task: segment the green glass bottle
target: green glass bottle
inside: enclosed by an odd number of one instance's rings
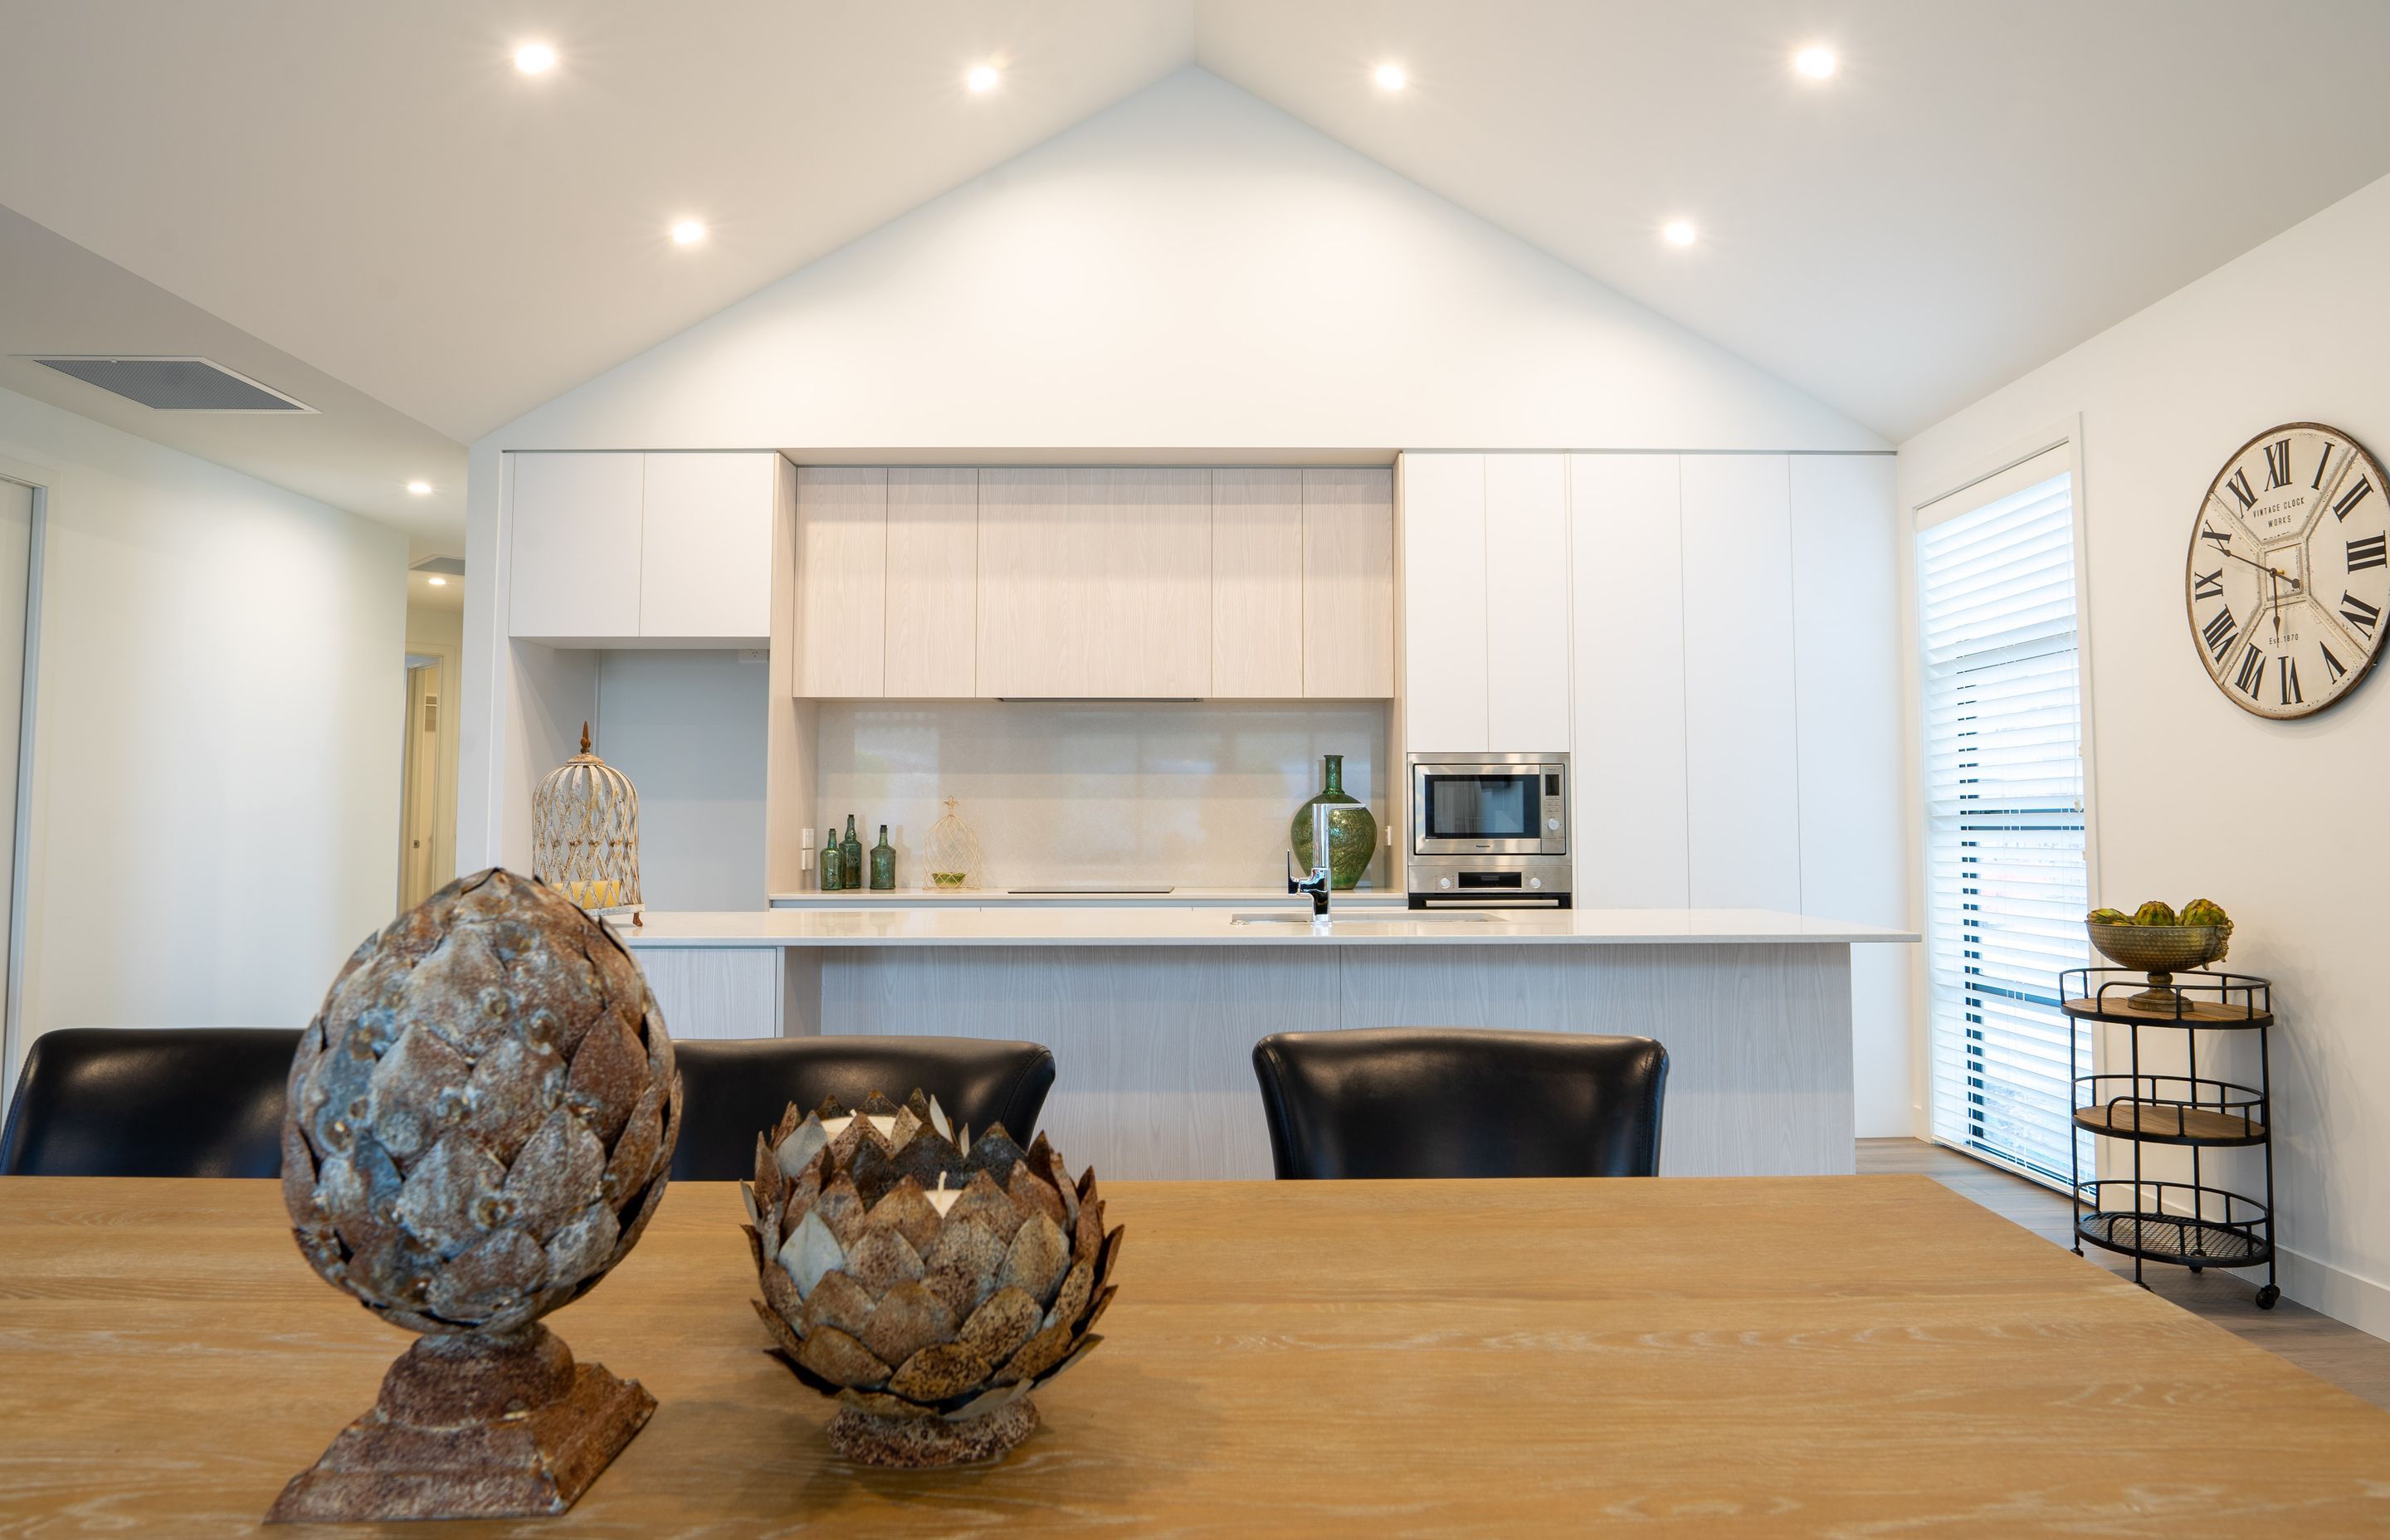
[[[887,825],[880,826],[879,841],[869,852],[869,888],[874,891],[893,891],[895,887],[895,853],[889,841]]]
[[[857,835],[854,814],[847,815],[844,835],[841,844],[842,887],[847,890],[857,890],[862,887],[864,853]]]
[[[1343,791],[1342,754],[1324,755],[1323,789],[1299,808],[1290,826],[1290,837],[1298,866],[1308,868],[1313,863],[1313,805],[1322,803],[1330,805],[1330,862],[1331,887],[1338,892],[1353,889],[1368,869],[1376,852],[1377,824],[1368,806]]]
[[[837,829],[834,826],[828,833],[826,843],[818,857],[818,885],[821,892],[840,891],[844,885],[842,874],[842,853]]]

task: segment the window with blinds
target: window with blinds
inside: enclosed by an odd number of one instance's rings
[[[2085,1171],[2090,1170],[2090,1140],[2072,1127],[2072,1075],[2090,1072],[2088,1035],[2078,1053],[2058,1004],[2059,971],[2087,963],[2088,880],[2071,475],[2060,450],[1921,510],[1917,549],[1922,639],[1933,1127],[1937,1139],[2062,1186],[2069,1178],[2070,1138],[2080,1138]]]

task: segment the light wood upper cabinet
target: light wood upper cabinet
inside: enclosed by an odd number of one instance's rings
[[[976,690],[978,565],[978,471],[966,468],[892,468],[887,473],[886,504],[884,696],[902,699],[970,698]]]
[[[1474,751],[1488,750],[1485,456],[1474,454],[1405,454],[1402,458],[1403,626],[1402,733],[1406,751],[1434,752]]]
[[[559,641],[633,638],[639,634],[644,455],[633,453],[520,453],[508,456],[511,541],[508,612],[509,635]]]
[[[1484,457],[1484,564],[1489,589],[1485,614],[1487,748],[1496,752],[1538,752],[1561,750],[1569,742],[1569,566],[1566,456],[1551,454],[1497,454]]]
[[[780,457],[773,453],[669,453],[645,456],[645,505],[640,549],[639,635],[644,638],[761,642],[769,636],[775,472]]]
[[[1303,471],[1301,695],[1326,699],[1385,699],[1394,694],[1393,471],[1384,468],[1313,468]]]
[[[798,471],[796,548],[798,573],[795,626],[798,653],[795,693],[803,698],[872,698],[883,695],[889,471],[881,468],[803,468]]]
[[[1135,468],[988,468],[980,473],[980,591],[977,693],[983,697],[1137,698],[1205,696],[1211,692],[1212,524],[1209,471]]]
[[[1212,471],[1212,696],[1224,699],[1284,699],[1304,694],[1306,656],[1305,472],[1286,468]]]

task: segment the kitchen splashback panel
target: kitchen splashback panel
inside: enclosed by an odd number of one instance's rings
[[[1034,885],[1154,883],[1190,887],[1266,887],[1282,883],[1290,817],[1318,789],[1321,754],[1343,753],[1346,790],[1366,802],[1386,826],[1387,706],[1381,701],[1208,702],[946,702],[906,704],[826,701],[819,705],[816,830],[854,812],[861,824],[889,823],[900,889],[922,886],[921,846],[948,796],[957,798],[984,853],[982,890]],[[1382,887],[1388,866],[1382,848],[1363,881]]]

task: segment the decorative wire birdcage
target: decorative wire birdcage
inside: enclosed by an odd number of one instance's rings
[[[589,912],[616,912],[640,908],[637,799],[630,779],[592,752],[588,724],[583,724],[580,752],[543,779],[533,795],[533,871],[535,877]]]
[[[983,858],[978,841],[957,812],[957,801],[950,798],[945,801],[945,815],[935,823],[928,833],[924,852],[924,867],[932,889],[949,891],[977,888],[982,872]]]

